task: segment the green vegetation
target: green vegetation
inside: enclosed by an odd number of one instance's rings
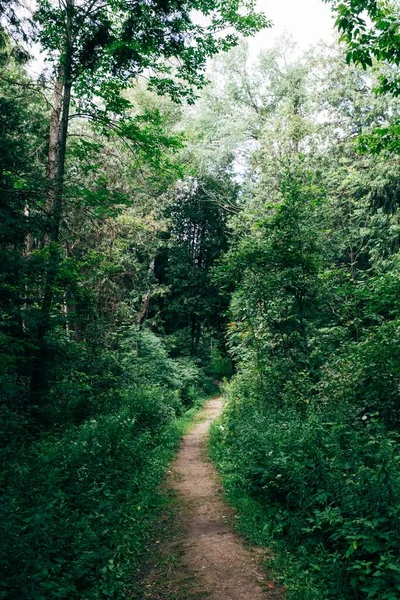
[[[192,159],[185,165],[180,152],[184,145],[183,102],[193,102],[196,88],[203,86],[205,59],[236,44],[238,34],[251,35],[268,23],[249,3],[223,2],[67,2],[38,1],[30,12],[18,2],[1,2],[0,49],[0,282],[0,378],[1,500],[0,598],[20,600],[126,598],[137,594],[137,569],[142,565],[164,500],[158,489],[185,426],[202,398],[218,391],[212,380],[224,375],[223,317],[211,322],[210,313],[222,304],[211,284],[210,269],[226,247],[226,214],[210,202],[206,211],[196,208],[196,194],[185,190],[203,189]],[[196,273],[199,286],[208,286],[214,305],[203,309],[199,290],[189,289],[187,276]],[[209,173],[206,188],[214,191],[223,185],[223,175]],[[44,51],[45,68],[37,79],[30,74],[39,68],[38,49]],[[210,20],[204,27],[192,21],[193,9]],[[29,65],[29,52],[36,53],[36,61]],[[188,200],[178,211],[181,194]],[[180,295],[185,288],[190,308]],[[214,35],[227,27],[229,35]],[[185,226],[194,234],[189,240]]]
[[[276,573],[288,587],[288,598],[346,598],[391,599],[400,598],[400,567],[399,354],[399,220],[398,187],[400,163],[395,155],[359,156],[354,143],[359,133],[372,131],[377,122],[398,118],[398,100],[371,96],[371,74],[347,65],[341,54],[319,48],[319,54],[284,63],[278,49],[263,57],[264,79],[269,78],[269,107],[259,126],[259,147],[253,154],[252,174],[241,209],[231,223],[233,241],[215,274],[221,285],[232,290],[228,339],[238,372],[226,390],[227,405],[221,420],[213,427],[211,453],[220,469],[229,498],[238,508],[241,528],[251,540],[273,549]],[[251,87],[261,115],[264,101]]]
[[[137,359],[135,346],[130,355],[124,344],[132,346],[132,336],[127,333],[120,354],[109,355],[108,374],[114,366],[114,382],[101,392],[102,380],[97,372],[96,379],[97,387],[89,394],[93,384],[85,383],[86,394],[74,388],[74,383],[64,381],[54,399],[70,411],[57,426],[39,432],[29,430],[30,423],[25,415],[17,418],[3,410],[1,422],[1,435],[7,446],[3,449],[3,482],[8,487],[2,506],[3,537],[1,558],[3,567],[2,598],[82,597],[86,598],[121,597],[134,593],[136,570],[143,560],[164,500],[158,488],[169,462],[178,446],[184,428],[197,408],[200,399],[215,390],[194,365],[179,363],[168,358],[158,339],[148,332],[142,339],[142,357]],[[53,407],[52,416],[55,422],[59,409]],[[83,379],[89,377],[87,371],[79,373]],[[164,380],[154,374],[162,372]],[[147,368],[151,359],[152,369]],[[131,378],[134,370],[136,381]]]
[[[0,0],[0,374],[1,600],[122,599],[137,595],[137,571],[142,565],[164,501],[158,487],[186,424],[203,397],[216,392],[215,381],[226,379],[226,410],[213,429],[211,451],[223,475],[229,497],[239,507],[240,527],[255,542],[273,548],[277,576],[283,579],[291,599],[400,599],[400,392],[400,286],[399,31],[398,8],[383,0],[331,0],[344,46],[321,44],[299,57],[287,37],[253,61],[241,36],[250,36],[271,24],[248,2],[132,0],[36,2],[31,12],[18,1]],[[41,70],[37,49],[44,51],[45,67]]]

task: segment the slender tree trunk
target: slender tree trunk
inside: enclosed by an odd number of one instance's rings
[[[66,330],[69,336],[72,336],[74,340],[78,342],[81,341],[81,330],[80,321],[78,317],[78,311],[75,297],[74,293],[67,291],[64,302],[64,311],[66,319]]]
[[[67,0],[66,19],[66,44],[64,60],[61,66],[62,74],[62,85],[58,79],[55,88],[55,94],[54,107],[51,119],[49,158],[49,170],[48,175],[50,187],[50,197],[48,197],[48,203],[50,210],[50,226],[49,230],[50,252],[49,266],[42,307],[42,311],[45,323],[47,324],[53,298],[53,285],[57,274],[59,263],[59,249],[54,246],[58,244],[62,214],[63,202],[66,149],[71,98],[72,80],[72,13],[74,0]],[[55,140],[57,131],[58,142]]]
[[[139,358],[141,353],[140,340],[140,332],[148,311],[150,303],[151,293],[151,289],[149,288],[144,296],[143,295],[141,308],[138,314],[137,320],[138,336],[136,344],[136,354]],[[154,272],[155,262],[154,258],[150,263],[148,271],[149,276]]]
[[[56,188],[56,184],[58,168],[59,145],[61,112],[63,105],[63,96],[64,80],[61,68],[60,69],[56,81],[54,89],[54,96],[50,122],[48,161],[47,177],[48,183],[48,187],[46,201],[46,211],[48,218],[48,227],[45,236],[45,245],[51,241],[51,224],[53,217],[53,211],[55,202]]]
[[[56,186],[56,190],[52,212],[51,242],[58,242],[62,213],[64,186],[66,151],[70,110],[71,101],[72,79],[72,35],[71,31],[72,25],[72,18],[73,0],[68,0],[67,5],[67,39],[68,37],[67,50],[65,55],[64,74],[64,86],[62,108],[62,114],[60,126],[59,145]]]
[[[72,336],[75,341],[79,342],[82,338],[82,324],[78,310],[75,293],[71,290],[67,289],[65,293],[64,302],[64,312],[66,319],[65,328],[69,336]],[[71,259],[74,255],[73,249],[75,245],[69,246],[67,243],[65,250],[66,256]]]
[[[198,354],[201,332],[201,326],[198,322],[196,316],[192,314],[191,319],[191,350],[190,355],[195,358]]]
[[[33,237],[31,233],[28,233],[26,237],[25,244],[25,248],[23,254],[23,255],[26,259],[31,253],[33,249],[34,243]],[[25,216],[27,220],[28,219],[30,214],[29,210],[29,206],[26,202],[24,209],[24,218]]]
[[[45,338],[51,327],[50,318],[54,295],[54,285],[59,268],[60,258],[60,249],[58,245],[63,204],[65,164],[69,117],[71,100],[73,47],[72,32],[74,0],[66,0],[66,22],[64,51],[63,58],[58,71],[58,75],[55,86],[53,108],[50,123],[48,171],[48,195],[46,201],[46,207],[49,218],[49,224],[44,243],[49,245],[49,257],[40,317],[37,330],[37,339],[38,351],[35,356],[32,371],[30,391],[32,400],[39,401],[46,387],[46,368],[47,356]]]

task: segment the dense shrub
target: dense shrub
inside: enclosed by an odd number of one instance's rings
[[[23,414],[3,407],[0,417],[0,438],[4,444],[0,453],[2,471],[0,517],[2,525],[0,599],[21,600],[127,598],[135,593],[135,573],[146,552],[146,546],[163,501],[158,488],[174,450],[178,447],[185,412],[204,394],[198,369],[189,361],[180,364],[170,359],[159,340],[149,332],[142,334],[141,353],[129,345],[129,334],[116,351],[104,352],[97,360],[89,361],[95,356],[73,348],[69,349],[70,368],[54,378],[48,397],[50,418],[46,419],[41,406],[40,419],[32,421],[30,410]]]
[[[72,427],[60,436],[46,435],[22,450],[15,448],[12,457],[9,451],[5,474],[7,488],[2,507],[3,538],[2,551],[2,598],[72,598],[125,597],[124,588],[131,579],[146,536],[146,523],[160,499],[155,490],[162,477],[167,462],[179,438],[173,406],[175,399],[174,392],[161,394],[159,388],[144,389],[134,393],[127,393],[119,410]]]
[[[212,452],[224,475],[230,495],[244,510],[250,534],[265,545],[279,544],[291,553],[300,570],[311,573],[311,580],[291,586],[292,598],[304,597],[394,599],[400,597],[400,487],[399,436],[387,432],[377,416],[365,415],[357,417],[358,423],[349,423],[347,411],[336,405],[334,412],[312,408],[300,419],[296,408],[265,408],[266,398],[243,397],[243,381],[230,387],[228,403],[222,419],[213,429]],[[243,498],[251,500],[251,512]],[[250,512],[259,515],[255,521]],[[314,596],[311,590],[320,589]]]

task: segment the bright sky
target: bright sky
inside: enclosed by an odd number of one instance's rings
[[[273,27],[265,30],[256,35],[250,42],[250,46],[255,53],[262,49],[270,47],[274,44],[275,40],[286,31],[292,35],[299,46],[299,50],[304,50],[309,46],[315,44],[321,39],[328,42],[333,40],[333,19],[331,10],[329,5],[324,3],[320,0],[258,0],[257,6],[273,23]]]

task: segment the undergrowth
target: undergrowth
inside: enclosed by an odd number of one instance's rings
[[[214,392],[211,382],[204,377],[194,363],[172,361],[156,338],[149,332],[143,336],[140,356],[128,337],[116,355],[109,354],[112,370],[111,385],[102,389],[85,387],[84,392],[66,377],[53,388],[53,405],[49,402],[49,410],[55,410],[61,388],[73,407],[67,416],[57,412],[61,426],[52,418],[53,426],[32,426],[32,419],[4,408],[0,413],[0,434],[4,443],[0,453],[2,475],[0,481],[2,496],[0,515],[2,530],[0,550],[0,599],[5,600],[97,600],[109,598],[120,600],[135,596],[137,583],[136,575],[146,556],[150,541],[154,536],[157,522],[166,500],[159,488],[168,465],[178,447],[183,432],[206,396]],[[148,373],[147,364],[151,360],[155,369]],[[103,364],[102,378],[107,379],[107,372]],[[96,407],[96,402],[101,405],[101,413]],[[95,368],[92,362],[86,370]]]
[[[265,401],[253,395],[243,396],[243,380],[230,386],[227,391],[228,402],[221,418],[213,425],[211,437],[211,455],[221,474],[228,499],[238,510],[240,530],[252,543],[270,548],[273,556],[268,563],[276,578],[286,585],[288,598],[294,600],[356,599],[393,600],[400,598],[400,486],[399,441],[397,435],[388,433],[378,419],[370,417],[351,427],[346,419],[346,410],[341,413],[335,405],[335,415],[310,408],[300,419],[293,408],[266,407]]]
[[[3,505],[4,527],[2,553],[3,572],[1,598],[28,598],[33,600],[45,598],[70,599],[125,598],[134,592],[135,574],[146,553],[146,549],[154,533],[154,527],[166,499],[158,489],[168,464],[177,448],[185,428],[201,404],[200,400],[179,418],[169,418],[156,427],[151,424],[165,408],[157,390],[142,391],[140,396],[129,395],[120,411],[71,429],[59,439],[49,437],[34,444],[24,455],[24,461],[18,452],[18,470],[12,459],[9,468],[14,470],[12,481]],[[137,403],[146,404],[146,409],[138,416]]]

